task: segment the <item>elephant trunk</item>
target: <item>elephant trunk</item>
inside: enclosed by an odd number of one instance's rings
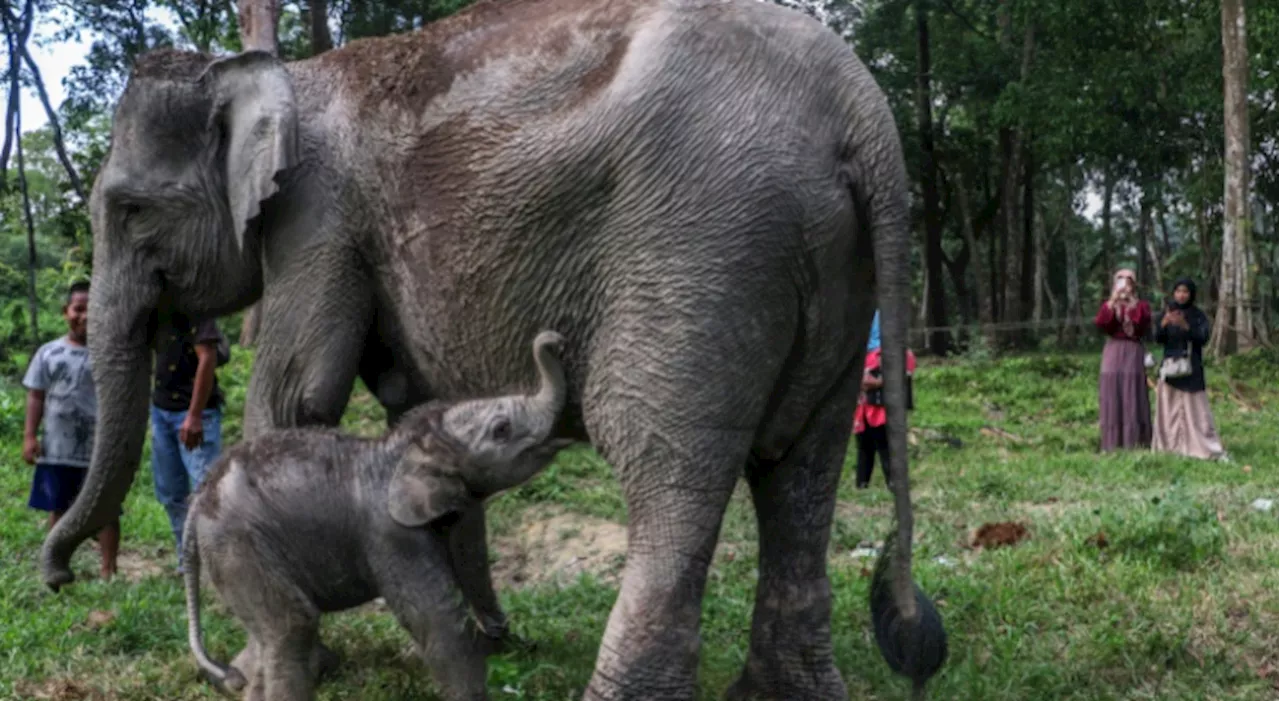
[[[158,298],[158,287],[150,282],[121,281],[121,275],[110,273],[106,262],[95,271],[91,282],[88,321],[88,340],[98,407],[98,418],[90,466],[80,494],[44,540],[41,558],[42,578],[53,591],[75,580],[69,565],[72,555],[79,544],[116,518],[130,488],[139,462],[145,436],[149,399],[148,385],[151,368],[149,320]]]
[[[525,398],[525,408],[531,433],[541,441],[549,438],[566,400],[567,392],[565,374],[557,354],[563,343],[561,335],[552,331],[542,331],[535,339],[533,345],[534,356],[540,379],[538,392]]]

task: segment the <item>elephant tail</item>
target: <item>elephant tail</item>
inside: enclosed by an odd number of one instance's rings
[[[907,337],[910,315],[910,255],[909,188],[897,130],[886,101],[882,100],[859,119],[877,141],[879,148],[852,148],[853,158],[850,183],[861,230],[870,232],[874,250],[876,290],[881,317],[881,352],[889,447],[889,465],[895,508],[895,529],[886,539],[874,572],[869,603],[877,641],[887,663],[896,672],[912,679],[918,690],[939,670],[947,655],[946,633],[932,600],[921,591],[912,578],[913,509],[910,498],[907,451]]]
[[[190,505],[183,531],[184,538],[183,547],[184,580],[188,621],[188,641],[202,675],[223,693],[231,695],[239,692],[248,684],[241,672],[234,667],[224,665],[213,660],[207,655],[202,642],[199,599],[200,577],[199,537],[195,522],[198,517],[197,496]]]

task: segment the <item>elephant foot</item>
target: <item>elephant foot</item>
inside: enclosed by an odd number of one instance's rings
[[[535,642],[516,633],[510,629],[504,616],[501,620],[487,617],[479,627],[485,650],[485,655],[494,655],[515,652],[525,654],[533,652],[537,646]]]
[[[823,670],[804,669],[801,674],[789,673],[768,673],[762,670],[752,671],[753,664],[749,662],[748,668],[742,675],[725,693],[725,701],[830,701],[848,699],[848,691],[833,662]]]
[[[513,652],[523,654],[530,654],[537,650],[537,642],[513,632],[508,631],[495,640],[496,646],[498,653],[504,653]]]

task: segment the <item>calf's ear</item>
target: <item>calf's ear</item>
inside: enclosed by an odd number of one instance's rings
[[[406,527],[421,527],[451,514],[463,511],[472,503],[469,493],[461,478],[443,471],[435,458],[414,445],[399,462],[390,481],[388,493],[388,510],[393,520]]]

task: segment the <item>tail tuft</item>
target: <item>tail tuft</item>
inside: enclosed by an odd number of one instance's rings
[[[891,539],[885,545],[874,572],[870,595],[870,607],[876,640],[882,655],[892,670],[912,680],[917,689],[922,689],[924,685],[942,666],[948,654],[947,637],[941,617],[932,600],[913,582],[916,612],[914,619],[908,619],[903,613],[893,595],[890,560],[895,556]]]

